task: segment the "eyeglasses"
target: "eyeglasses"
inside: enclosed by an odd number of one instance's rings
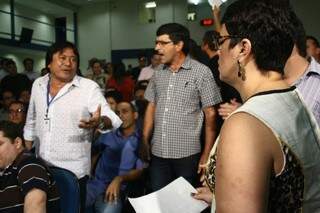
[[[233,38],[241,38],[240,36],[234,35],[227,35],[223,36],[219,35],[220,36],[214,36],[213,38],[213,42],[215,46],[216,51],[217,50],[220,50],[221,48],[221,47],[226,40]]]
[[[20,108],[16,110],[10,109],[9,112],[10,114],[17,113],[21,113],[25,111],[21,108]]]
[[[157,45],[161,46],[161,47],[171,43],[173,43],[173,41],[160,41],[156,40],[155,43],[156,47]]]

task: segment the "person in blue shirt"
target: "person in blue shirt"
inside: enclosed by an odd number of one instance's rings
[[[120,128],[108,133],[102,134],[93,145],[93,152],[100,152],[101,156],[99,160],[93,178],[87,182],[87,197],[86,202],[87,208],[87,212],[92,212],[93,208],[96,213],[120,213],[122,209],[122,205],[124,200],[127,181],[132,181],[137,179],[142,175],[143,163],[138,157],[138,149],[141,138],[141,130],[136,123],[138,118],[138,114],[135,108],[131,103],[125,102],[121,102],[116,106],[116,111],[123,123]]]

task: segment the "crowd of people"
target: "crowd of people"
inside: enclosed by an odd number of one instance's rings
[[[34,71],[32,58],[26,58],[23,62],[25,70],[18,74],[15,62],[11,59],[1,58],[0,77],[1,105],[0,116],[0,212],[61,212],[59,192],[50,167],[60,167],[73,173],[79,182],[80,212],[116,213],[133,211],[127,201],[127,196],[138,196],[161,189],[181,175],[197,189],[192,198],[207,202],[210,207],[204,211],[211,212],[320,212],[320,46],[316,38],[306,35],[302,24],[287,0],[238,0],[229,5],[220,22],[219,7],[212,8],[217,28],[205,33],[200,47],[191,40],[189,30],[181,24],[171,23],[161,25],[156,32],[155,50],[150,59],[143,55],[138,57],[139,66],[129,69],[121,62],[112,64],[93,58],[89,61],[87,74],[82,75],[79,68],[79,53],[75,45],[69,42],[54,43],[47,51],[45,68],[39,72]]]

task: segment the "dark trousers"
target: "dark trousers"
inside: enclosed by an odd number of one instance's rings
[[[84,213],[85,212],[86,204],[86,192],[87,186],[88,176],[85,176],[83,177],[79,179],[78,178],[80,193],[80,213]]]
[[[159,190],[177,178],[181,176],[185,178],[188,182],[195,186],[198,178],[197,171],[200,158],[200,153],[198,154],[192,155],[184,158],[174,159],[162,158],[152,155],[151,160],[150,169],[151,187],[153,191]]]

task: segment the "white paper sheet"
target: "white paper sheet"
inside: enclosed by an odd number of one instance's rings
[[[132,205],[137,213],[198,213],[205,209],[208,205],[204,201],[200,201],[195,199],[191,197],[191,192],[195,193],[196,191],[194,187],[182,177],[180,177],[163,188],[157,191],[141,197],[137,198],[129,198],[129,200]]]

